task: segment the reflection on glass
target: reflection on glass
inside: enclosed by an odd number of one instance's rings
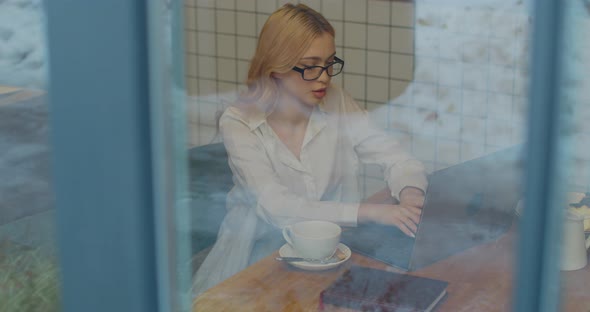
[[[187,2],[185,9],[186,75],[191,152],[193,262],[196,310],[218,307],[238,308],[247,305],[259,310],[308,309],[318,308],[320,292],[352,265],[366,266],[447,281],[449,295],[440,305],[441,311],[479,310],[509,310],[518,219],[522,213],[523,144],[527,113],[531,12],[527,1],[444,2],[424,1],[324,1],[304,2],[326,18],[335,32],[334,40],[300,41],[293,47],[288,39],[297,37],[297,31],[275,26],[273,31],[289,33],[271,44],[257,42],[269,16],[282,6],[274,2],[208,1]],[[328,220],[341,224],[340,246],[329,260],[342,261],[341,252],[346,260],[322,273],[308,273],[327,267],[323,264],[301,263],[291,265],[273,260],[277,256],[294,256],[296,247],[287,244],[281,231],[299,220]],[[388,224],[386,215],[365,219],[355,202],[393,206],[407,183],[408,173],[418,173],[423,166],[430,184],[413,184],[427,193],[418,228],[414,223]],[[283,63],[277,62],[270,80],[281,81],[282,91],[310,87],[308,94],[292,92],[301,104],[294,113],[310,116],[300,129],[280,118],[286,99],[265,90],[264,65],[271,62],[274,53],[285,56]],[[316,81],[305,82],[291,67],[328,66],[334,53],[347,63],[340,75],[330,78],[322,73]],[[580,170],[575,191],[588,190],[588,169]],[[400,151],[407,151],[416,161],[415,171],[403,166]],[[246,98],[257,117],[235,108]],[[337,113],[351,113],[343,121],[331,108],[342,104]],[[367,120],[358,107],[368,112]],[[344,123],[345,132],[337,132]],[[299,79],[288,80],[295,73]]]
[[[0,1],[0,116],[0,185],[0,311],[60,311],[60,282],[55,239],[55,211],[50,170],[49,122],[48,117],[49,111],[45,91],[46,64],[43,9],[40,1]]]
[[[567,142],[566,158],[568,162],[561,167],[567,174],[564,188],[566,201],[563,206],[564,217],[561,241],[560,267],[561,271],[561,311],[580,311],[588,308],[587,291],[583,285],[583,281],[590,279],[590,269],[588,265],[588,254],[587,250],[590,245],[590,197],[590,154],[586,147],[590,141],[588,122],[590,115],[590,97],[588,91],[590,84],[587,74],[590,67],[590,46],[585,38],[589,35],[590,19],[590,13],[586,1],[570,1],[565,4],[564,34],[561,60],[562,78],[559,87],[560,97],[559,99],[565,126],[560,135],[560,139]]]

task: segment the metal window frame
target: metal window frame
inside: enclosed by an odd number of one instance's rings
[[[563,68],[561,61],[565,34],[564,13],[567,1],[553,0],[538,1],[534,2],[531,70],[527,140],[525,202],[524,214],[520,224],[520,232],[518,246],[519,250],[516,266],[516,280],[513,292],[513,311],[558,311],[560,293],[559,268],[559,249],[563,216],[563,209],[559,209],[563,201],[566,166],[567,141],[561,134],[563,122],[560,105],[560,85]]]
[[[178,212],[186,208],[185,174],[186,170],[186,150],[180,151],[179,146],[185,147],[183,113],[173,106],[183,99],[183,66],[182,44],[178,34],[180,2],[159,0],[141,1],[102,0],[98,1],[46,1],[49,72],[49,93],[51,140],[53,151],[54,187],[57,210],[57,231],[62,280],[62,303],[64,311],[170,311],[189,310],[183,303],[190,277],[183,278],[177,270],[188,267],[190,263],[182,262],[183,252],[189,253],[189,247],[179,246],[189,240],[178,240],[189,232],[185,224],[179,223]],[[166,4],[171,6],[174,18],[170,30],[171,44],[164,42],[163,12]]]

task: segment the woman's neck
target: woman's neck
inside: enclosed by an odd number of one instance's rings
[[[300,102],[295,99],[289,98],[280,98],[277,103],[277,106],[273,109],[272,113],[267,117],[275,122],[280,121],[281,124],[294,126],[305,125],[307,124],[311,115],[313,111],[313,106],[306,105]]]
[[[279,101],[271,114],[267,118],[268,123],[279,138],[298,160],[300,158],[300,154],[302,149],[308,123],[314,106],[305,105],[296,101],[287,99],[279,99]]]

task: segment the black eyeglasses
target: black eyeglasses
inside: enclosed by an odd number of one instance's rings
[[[300,73],[301,73],[303,79],[307,81],[312,81],[318,79],[322,74],[325,70],[327,72],[328,76],[332,77],[337,75],[341,73],[344,65],[344,61],[338,57],[334,56],[334,61],[325,66],[309,66],[302,68],[298,67],[294,67],[291,69]]]

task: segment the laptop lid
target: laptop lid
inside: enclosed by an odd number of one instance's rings
[[[429,178],[429,184],[426,194],[420,222],[415,239],[407,236],[395,227],[372,224],[367,224],[343,231],[341,241],[355,251],[404,270],[411,271],[428,265],[471,247],[496,239],[511,226],[514,216],[514,209],[522,193],[522,172],[523,168],[521,146],[516,146],[434,172]]]

